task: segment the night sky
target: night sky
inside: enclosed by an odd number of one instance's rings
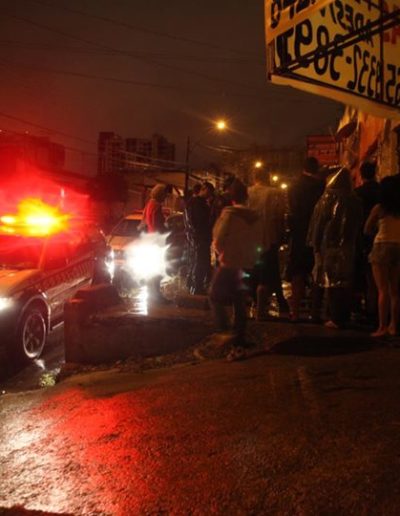
[[[265,68],[263,0],[18,0],[0,0],[0,66],[2,77],[0,85],[0,112],[80,138],[84,141],[49,132],[0,116],[0,128],[50,135],[52,139],[76,148],[94,152],[98,130],[113,130],[124,136],[148,137],[154,132],[162,133],[178,145],[178,158],[182,159],[187,135],[210,144],[221,143],[243,148],[253,143],[277,145],[304,145],[305,135],[328,131],[329,126],[334,128],[341,111],[340,105],[321,98],[283,87],[267,84]],[[222,116],[227,117],[233,132],[223,137],[206,132],[211,120]],[[197,148],[195,159],[201,159],[201,149]],[[132,26],[114,24],[112,19]],[[88,14],[72,13],[71,8]]]

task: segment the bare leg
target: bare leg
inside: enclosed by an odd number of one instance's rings
[[[389,295],[389,272],[387,266],[376,264],[372,264],[373,275],[377,286],[378,292],[378,303],[379,325],[378,330],[371,335],[377,337],[385,335],[387,332],[387,328],[389,312],[389,304],[390,300]]]
[[[390,316],[391,314],[390,323],[388,329],[390,335],[396,335],[399,327],[400,298],[400,266],[392,267],[389,273],[389,284],[390,306]]]

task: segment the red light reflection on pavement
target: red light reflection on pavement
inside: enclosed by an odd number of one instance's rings
[[[149,490],[142,466],[143,460],[136,446],[146,433],[147,419],[143,406],[135,401],[135,397],[123,395],[105,398],[88,398],[81,390],[74,390],[51,399],[16,422],[14,440],[9,446],[13,459],[9,467],[9,473],[2,489],[3,493],[12,492],[3,501],[0,493],[0,506],[6,501],[7,505],[23,504],[26,509],[79,514],[139,514],[141,501]]]

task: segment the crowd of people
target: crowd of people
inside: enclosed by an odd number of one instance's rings
[[[196,184],[185,204],[185,224],[188,246],[187,288],[191,294],[209,295],[218,329],[226,332],[229,328],[227,306],[233,306],[233,332],[237,351],[246,346],[246,321],[249,315],[249,304],[253,307],[252,313],[260,321],[269,318],[268,309],[271,298],[275,293],[280,318],[288,319],[294,323],[304,319],[304,298],[309,294],[309,320],[336,329],[347,327],[354,312],[367,323],[377,327],[372,336],[396,335],[399,328],[400,250],[400,174],[386,177],[378,183],[376,162],[364,162],[360,169],[362,185],[354,189],[352,174],[345,168],[341,168],[328,178],[323,178],[318,161],[312,157],[306,159],[302,173],[292,184],[287,193],[271,185],[269,172],[260,168],[255,171],[254,184],[249,187],[233,176],[228,178],[221,193],[217,193],[210,182]],[[288,243],[288,253],[284,269],[285,278],[291,285],[291,299],[286,299],[282,283],[282,264],[280,258],[282,245]],[[156,201],[160,215],[162,198]],[[161,219],[154,222],[154,231]]]

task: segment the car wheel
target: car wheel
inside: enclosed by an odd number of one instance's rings
[[[43,351],[45,345],[47,332],[45,319],[42,312],[37,308],[31,307],[33,308],[28,308],[21,320],[17,336],[17,347],[16,351],[19,359],[24,362],[28,362],[33,360],[39,358]]]

